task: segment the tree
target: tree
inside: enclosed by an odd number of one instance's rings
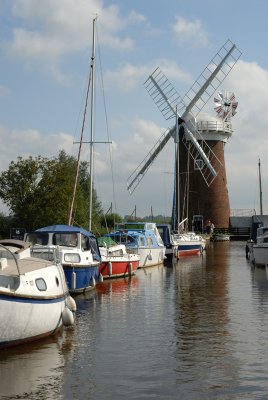
[[[122,218],[119,214],[115,213],[108,213],[110,214],[103,215],[100,220],[102,228],[104,228],[103,230],[109,231],[114,229],[115,228],[115,224],[118,223],[122,222]]]
[[[25,159],[18,157],[17,162],[12,161],[9,166],[8,170],[3,172],[0,176],[0,196],[3,201],[9,208],[12,213],[17,224],[24,227],[29,230],[52,224],[66,224],[68,221],[68,215],[73,189],[76,166],[76,159],[72,156],[67,155],[64,151],[60,151],[57,157],[50,159],[39,156],[35,158],[31,157]],[[82,161],[80,170],[75,205],[75,223],[88,229],[89,191],[89,181],[88,164]],[[102,212],[101,205],[93,188],[93,210],[92,215],[93,223],[99,224],[99,216]]]

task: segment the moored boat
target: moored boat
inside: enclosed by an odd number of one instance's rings
[[[230,236],[231,235],[227,234],[216,233],[212,235],[211,240],[214,241],[218,242],[221,241],[230,241]]]
[[[264,266],[268,265],[268,226],[262,226],[257,229],[257,233],[256,242],[254,242],[248,243],[249,248],[250,252],[250,260],[257,266]]]
[[[165,250],[166,250],[161,237],[158,231],[156,224],[152,222],[124,222],[126,223],[117,224],[115,232],[105,235],[106,236],[113,238],[114,241],[120,244],[124,244],[126,247],[128,252],[136,254],[140,256],[139,268],[152,266],[160,264],[164,262],[165,254]]]
[[[99,272],[104,279],[113,278],[132,276],[135,272],[139,266],[140,256],[137,254],[128,253],[124,244],[119,244],[114,241],[109,237],[99,237],[98,242],[102,261],[99,268]]]
[[[48,248],[57,250],[58,257],[63,267],[67,283],[70,293],[75,294],[94,289],[96,284],[100,277],[99,272],[99,268],[101,261],[101,257],[96,237],[90,232],[80,227],[65,225],[53,225],[41,228],[26,234],[25,240],[32,243],[32,253],[36,256],[47,258],[48,252]]]
[[[195,234],[195,232],[191,232],[187,231],[189,232],[183,233],[174,234],[173,237],[174,242],[177,246],[176,257],[179,258],[182,256],[193,255],[200,254],[205,249],[206,241],[202,236]]]
[[[19,344],[43,338],[54,334],[64,326],[72,325],[74,321],[73,311],[75,311],[76,307],[74,300],[70,297],[61,265],[53,260],[49,261],[31,256],[30,243],[18,240],[6,239],[0,241],[0,317],[1,321],[0,336],[0,347],[5,347]]]

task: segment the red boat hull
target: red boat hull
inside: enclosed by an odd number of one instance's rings
[[[183,256],[191,255],[195,255],[200,253],[200,249],[193,249],[189,250],[179,250],[177,254],[178,254],[178,257]]]
[[[110,262],[106,261],[108,262],[102,262],[99,268],[99,273],[101,273],[104,279],[111,278],[123,277],[133,275],[137,269],[139,265],[139,261],[114,261]],[[131,268],[130,266],[131,263]]]

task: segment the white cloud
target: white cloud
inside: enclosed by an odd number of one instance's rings
[[[191,21],[181,17],[176,17],[176,21],[173,26],[173,30],[175,37],[176,42],[180,44],[189,43],[196,45],[200,45],[205,46],[208,44],[208,35],[202,26],[202,22],[197,19]]]
[[[118,7],[114,5],[105,8],[101,0],[48,0],[44,1],[36,0],[14,0],[12,9],[17,21],[22,20],[22,24],[14,27],[12,40],[5,43],[5,48],[10,57],[21,60],[25,65],[30,66],[37,63],[37,65],[48,71],[57,79],[61,82],[65,82],[66,78],[61,70],[61,65],[62,57],[71,53],[83,51],[91,46],[92,26],[92,20],[97,14],[101,33],[99,40],[102,44],[118,51],[130,51],[134,48],[135,44],[134,40],[122,33],[126,28],[128,24],[137,24],[146,23],[146,17],[133,11],[125,16],[121,16]],[[24,22],[28,25],[26,29]]]
[[[110,85],[114,86],[123,91],[126,92],[133,90],[137,85],[141,85],[152,72],[158,67],[162,70],[165,75],[171,80],[178,81],[190,84],[193,82],[192,77],[186,72],[180,69],[176,63],[166,59],[162,58],[163,59],[158,59],[146,65],[134,65],[129,63],[125,63],[121,64],[117,70],[107,70],[105,76],[106,83]]]
[[[60,132],[58,133],[52,133],[47,136],[36,130],[28,128],[23,130],[15,129],[11,131],[1,125],[0,130],[0,138],[2,149],[2,154],[0,162],[0,171],[6,170],[11,161],[16,161],[17,157],[21,157],[26,158],[30,156],[34,157],[40,155],[44,157],[49,157],[56,156],[61,149],[65,150],[67,153],[72,154],[73,148],[73,137],[69,134]]]

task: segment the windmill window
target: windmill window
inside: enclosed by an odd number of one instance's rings
[[[204,164],[203,160],[199,159],[196,159],[194,163],[194,169],[197,170],[202,170],[204,166]]]

